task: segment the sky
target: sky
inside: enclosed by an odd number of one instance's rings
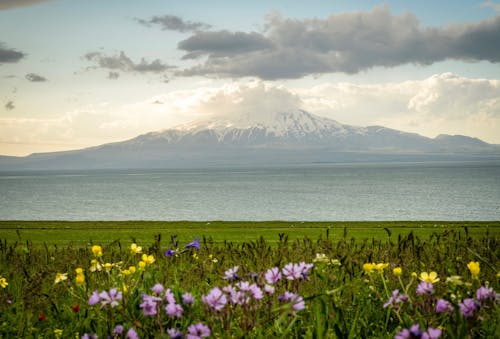
[[[347,124],[360,126],[379,125],[432,137],[442,134],[462,134],[500,145],[500,1],[409,1],[259,0],[251,1],[85,0],[0,0],[0,155],[24,156],[33,153],[69,150],[129,139],[144,133],[166,129],[223,111],[232,114],[253,109],[266,112],[300,109]]]

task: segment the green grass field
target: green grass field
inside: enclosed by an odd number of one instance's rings
[[[435,232],[445,233],[452,229],[462,229],[467,227],[469,234],[479,236],[487,234],[494,236],[500,235],[500,221],[488,222],[460,222],[426,221],[370,222],[295,222],[277,221],[255,222],[239,222],[223,221],[201,222],[180,221],[176,222],[153,221],[0,221],[0,239],[4,239],[9,242],[22,241],[29,241],[36,245],[40,245],[44,243],[51,245],[77,245],[84,246],[90,243],[110,243],[116,240],[125,241],[133,240],[143,243],[151,242],[159,233],[165,240],[175,234],[180,241],[187,241],[195,237],[204,237],[218,243],[226,241],[238,243],[255,240],[261,237],[270,242],[278,242],[280,234],[285,234],[291,239],[295,239],[307,237],[313,239],[321,237],[334,240],[344,238],[388,240],[390,236],[396,238],[400,235],[406,235],[410,232],[425,239]]]

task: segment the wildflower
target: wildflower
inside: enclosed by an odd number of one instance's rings
[[[463,285],[462,278],[463,277],[455,275],[446,278],[446,283],[452,284],[458,286],[459,286]]]
[[[289,292],[286,291],[283,295],[279,297],[280,302],[281,301],[288,301],[291,303],[292,307],[295,311],[299,311],[305,308],[305,303],[302,297],[299,295]]]
[[[5,278],[1,276],[0,277],[0,287],[2,288],[6,288],[8,286],[8,282],[7,282],[6,278]]]
[[[183,310],[181,306],[181,305],[173,303],[168,303],[165,309],[167,315],[172,316],[177,318],[181,318]]]
[[[268,295],[274,294],[275,290],[275,287],[271,285],[266,284],[264,287],[264,291],[268,294],[270,294]]]
[[[500,278],[500,271],[499,271],[496,276],[498,278]]]
[[[62,329],[54,329],[54,332],[53,330],[55,338],[58,339],[62,337],[63,331]]]
[[[168,329],[167,332],[171,339],[181,339],[183,338],[183,334],[178,329],[172,328],[170,329]]]
[[[217,287],[216,287],[211,290],[210,291],[208,295],[204,296],[202,296],[202,300],[204,304],[213,309],[217,311],[220,311],[226,305],[227,301],[226,295]]]
[[[309,271],[314,265],[312,264],[308,264],[304,262],[300,262],[298,265],[301,272],[301,278],[303,279],[307,279],[308,276],[307,275]]]
[[[122,301],[123,297],[121,292],[120,292],[115,288],[109,289],[109,293],[105,291],[101,292],[99,296],[101,300],[101,305],[104,306],[108,305],[108,304],[113,308],[117,306],[118,306],[118,301]]]
[[[402,274],[402,268],[400,267],[397,267],[393,268],[393,274],[396,276],[401,276]]]
[[[274,284],[278,282],[281,279],[282,275],[278,267],[274,267],[266,271],[265,276],[266,282],[269,284]]]
[[[193,305],[194,301],[194,299],[191,293],[187,292],[182,295],[182,300],[184,304],[189,306]]]
[[[130,246],[131,253],[134,254],[138,254],[142,252],[142,247],[137,245],[136,243],[132,243]]]
[[[415,324],[410,327],[410,329],[404,329],[398,333],[395,337],[395,339],[403,339],[420,338],[422,337],[423,331],[420,330],[419,325],[420,324]]]
[[[467,266],[472,276],[472,278],[476,279],[479,277],[480,269],[480,264],[481,263],[472,261],[468,263]]]
[[[198,254],[197,253],[193,253],[192,256],[192,257],[194,260],[198,260],[199,258]]]
[[[155,261],[155,259],[153,255],[151,255],[143,254],[141,258],[143,263],[144,261],[147,264],[153,264]]]
[[[389,266],[389,264],[385,263],[377,263],[379,264],[374,264],[374,268],[376,271],[380,273],[384,271],[383,270]]]
[[[476,291],[476,298],[479,302],[483,302],[489,299],[491,300],[495,300],[497,296],[493,288],[482,286]]]
[[[472,317],[472,316],[478,308],[479,307],[478,303],[474,299],[468,298],[463,300],[463,302],[459,304],[460,310],[463,316],[467,318]]]
[[[177,253],[174,250],[170,249],[169,249],[165,251],[165,256],[170,257],[175,255]]]
[[[119,336],[120,338],[122,334],[124,329],[123,325],[116,325],[112,333],[115,336]]]
[[[388,300],[382,307],[386,308],[390,306],[395,310],[397,311],[399,308],[401,303],[405,302],[408,300],[408,296],[404,294],[400,294],[398,289],[395,289],[392,293],[391,297]]]
[[[433,271],[429,273],[425,272],[421,272],[420,276],[420,280],[424,282],[431,283],[436,283],[440,280],[436,272]]]
[[[436,339],[442,336],[442,330],[429,327],[426,332],[423,333],[421,338],[424,339]]]
[[[288,280],[293,280],[298,279],[302,277],[302,269],[298,264],[292,263],[288,263],[290,264],[285,265],[283,269],[282,270],[283,276]]]
[[[239,270],[239,266],[236,266],[232,268],[225,271],[225,273],[223,279],[233,281],[238,280],[239,278],[237,274],[238,270]]]
[[[416,290],[416,294],[421,295],[432,295],[434,292],[433,284],[425,281],[421,281],[418,286]]]
[[[210,254],[208,257],[210,261],[211,260],[213,263],[217,263],[218,261],[219,260],[212,255],[214,254]]]
[[[99,294],[97,290],[95,290],[91,295],[88,301],[88,304],[91,306],[95,305],[100,302],[100,298]]]
[[[163,285],[162,285],[158,283],[156,284],[152,287],[152,290],[156,295],[160,295],[164,290],[164,289]]]
[[[56,273],[56,278],[55,276],[54,284],[57,284],[65,280],[67,280],[67,273]]]
[[[90,334],[86,333],[80,338],[83,339],[96,339],[98,338],[97,334]]]
[[[316,253],[316,257],[312,260],[314,263],[326,263],[326,264],[330,263],[330,259],[329,258],[326,254],[322,253]]]
[[[143,301],[144,302],[139,305],[142,310],[143,310],[143,314],[146,316],[153,316],[157,314],[157,302],[161,300],[160,298],[151,296],[149,295],[143,294],[142,299],[143,297]]]
[[[171,292],[170,288],[165,291],[165,299],[167,302],[168,303],[176,303],[175,297],[173,293]]]
[[[134,328],[131,328],[127,331],[125,339],[139,339],[138,333],[136,332]]]
[[[186,249],[193,248],[197,250],[200,250],[200,240],[199,238],[195,238],[193,242],[190,243],[185,246]]]
[[[255,299],[259,300],[263,298],[263,295],[262,290],[259,286],[254,283],[249,286],[249,291],[254,299]]]
[[[113,267],[113,264],[111,263],[106,263],[104,264],[103,265],[103,266],[106,271],[106,272],[110,272]]]
[[[77,285],[81,285],[85,283],[85,275],[83,273],[83,269],[79,268],[78,267],[75,271],[77,272],[75,279],[75,281]]]
[[[188,333],[186,337],[188,339],[196,339],[201,338],[208,337],[212,334],[209,327],[200,322],[200,323],[195,324],[188,327]]]
[[[46,319],[46,315],[43,313],[42,313],[38,316],[37,320],[40,322],[45,320]]]
[[[93,245],[95,246],[92,246],[91,250],[95,257],[101,257],[103,255],[102,251],[102,247],[98,245]]]
[[[437,303],[436,304],[436,313],[449,313],[453,312],[454,309],[450,302],[447,301],[443,299],[438,299]]]
[[[80,311],[80,307],[77,303],[77,305],[70,305],[70,308],[73,312],[78,313]]]
[[[100,271],[102,270],[102,266],[101,265],[96,259],[92,259],[91,261],[91,265],[90,270],[91,272]]]
[[[147,263],[145,261],[141,261],[138,263],[139,269],[144,269],[146,267]]]

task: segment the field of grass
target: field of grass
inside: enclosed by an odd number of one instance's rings
[[[500,221],[486,222],[457,222],[423,221],[379,222],[291,222],[279,221],[257,222],[232,222],[228,221],[192,222],[185,221],[173,222],[149,221],[78,221],[74,222],[64,221],[0,221],[0,238],[5,239],[10,242],[17,241],[29,241],[36,245],[40,245],[44,243],[51,245],[73,245],[84,246],[90,243],[97,243],[106,244],[117,240],[126,241],[149,242],[160,233],[163,238],[168,238],[175,234],[180,241],[187,241],[195,237],[204,237],[218,243],[226,241],[238,243],[255,240],[261,237],[270,242],[277,242],[280,234],[286,234],[291,240],[307,237],[313,239],[320,237],[336,240],[346,238],[387,240],[391,237],[396,239],[400,235],[406,235],[410,232],[422,238],[427,238],[435,232],[442,233],[467,227],[469,234],[477,236],[482,235],[500,236]]]
[[[500,222],[261,222],[103,222],[1,221],[0,226],[0,338],[265,338],[500,338]]]

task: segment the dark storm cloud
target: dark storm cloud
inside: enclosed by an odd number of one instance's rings
[[[162,16],[154,16],[147,20],[141,19],[137,19],[138,22],[144,25],[149,26],[153,25],[158,25],[164,30],[172,30],[182,32],[191,32],[201,30],[205,30],[211,28],[211,25],[205,24],[207,23],[186,21],[181,18],[177,16],[169,15]]]
[[[178,48],[187,52],[183,58],[206,57],[204,62],[177,74],[187,76],[200,75],[222,77],[256,76],[263,79],[298,78],[308,75],[337,72],[356,73],[378,66],[393,67],[409,63],[428,65],[438,61],[453,59],[468,61],[480,61],[485,60],[495,63],[500,62],[500,16],[475,23],[451,25],[446,27],[428,28],[421,27],[418,19],[412,14],[392,15],[387,6],[379,6],[369,12],[362,12],[333,15],[325,19],[288,19],[275,15],[268,18],[265,32],[259,33],[227,32],[198,32],[187,39],[179,42]]]
[[[44,77],[34,73],[30,73],[25,76],[26,79],[32,82],[44,82],[48,80]]]
[[[36,4],[43,2],[50,1],[48,0],[0,0],[0,10],[6,10],[12,8],[24,6],[28,6]]]
[[[8,101],[4,106],[6,110],[13,110],[15,107],[14,102],[12,101]]]
[[[118,72],[112,72],[112,71],[108,73],[108,79],[118,79],[120,75],[120,73]]]
[[[13,63],[17,62],[22,59],[25,55],[24,53],[5,47],[3,43],[0,42],[0,64],[3,63]]]
[[[145,72],[160,73],[172,67],[162,63],[159,59],[157,59],[151,62],[147,62],[143,57],[139,63],[134,63],[124,52],[120,52],[120,54],[111,56],[107,56],[99,52],[92,52],[87,54],[83,57],[88,60],[96,63],[98,67],[111,70],[120,70],[126,72]]]

